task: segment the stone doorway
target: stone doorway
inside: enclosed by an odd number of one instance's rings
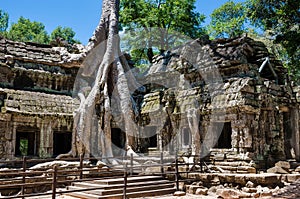
[[[156,134],[152,136],[149,138],[149,147],[152,148],[157,148],[158,144],[157,143],[157,135]]]
[[[223,128],[218,140],[217,144],[216,144],[215,148],[224,149],[228,149],[232,148],[231,141],[232,143],[232,131],[231,122],[225,122],[223,126]],[[221,123],[216,123],[215,126],[221,126]]]
[[[15,154],[15,156],[33,156],[37,155],[37,146],[36,133],[27,131],[28,132],[17,131],[16,134]]]
[[[158,136],[156,133],[157,127],[155,126],[145,126],[141,131],[142,136],[143,137],[139,138],[139,152],[146,153],[148,153],[150,149],[150,151],[157,151],[158,147]]]
[[[71,150],[72,134],[71,132],[63,132],[55,131],[53,135],[53,156],[57,156],[58,155],[67,153]]]
[[[125,132],[124,132],[119,128],[112,128],[111,131],[111,136],[112,146],[113,154],[116,156],[122,155],[122,151],[125,149],[126,141],[126,136]]]

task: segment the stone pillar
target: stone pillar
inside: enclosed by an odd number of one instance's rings
[[[16,145],[16,136],[17,122],[12,122],[11,132],[12,134],[11,148],[9,149],[8,150],[8,155],[10,159],[13,159],[14,155],[15,157]]]
[[[38,147],[39,145],[38,152],[39,157],[48,158],[46,157],[51,157],[53,154],[53,147],[54,149],[53,142],[53,129],[55,124],[57,124],[53,118],[45,116],[44,118],[40,118],[36,120],[37,132],[36,131],[37,138],[40,138],[36,141],[40,143],[37,143]]]
[[[297,162],[298,161],[300,161],[300,134],[299,117],[299,107],[296,108],[298,109],[292,109],[291,112],[292,133],[293,131],[292,140],[292,148],[293,146],[295,153]]]
[[[5,148],[6,152],[6,156],[8,156],[5,158],[11,159],[13,158],[13,154],[9,153],[12,151],[13,147],[13,135],[12,128],[13,130],[12,126],[13,127],[11,120],[11,115],[8,116],[9,120],[7,120],[6,125],[7,129],[6,130],[5,136],[6,140]]]

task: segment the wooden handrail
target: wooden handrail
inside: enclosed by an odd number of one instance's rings
[[[57,191],[57,187],[63,184],[69,184],[72,182],[84,182],[103,179],[110,179],[110,177],[85,178],[84,172],[92,172],[95,174],[99,174],[112,173],[96,166],[85,165],[84,162],[86,160],[93,160],[96,158],[84,158],[82,155],[80,158],[72,159],[73,160],[79,161],[78,166],[68,167],[67,169],[63,169],[56,166],[52,169],[43,171],[38,169],[38,171],[26,168],[29,162],[37,162],[24,157],[23,161],[19,161],[20,163],[22,162],[22,170],[14,170],[16,169],[8,170],[5,174],[0,172],[0,177],[14,176],[11,178],[0,179],[0,182],[4,182],[6,180],[12,183],[5,185],[0,185],[0,189],[18,188],[21,190],[20,195],[1,197],[0,198],[5,198],[9,199],[16,198],[22,198],[34,196],[41,196],[52,195],[52,199],[55,199],[56,194],[60,194],[73,192],[77,192],[91,190],[95,190],[100,189],[96,187],[94,188],[84,188],[76,190],[71,190]],[[127,183],[127,179],[129,172],[131,176],[134,176],[134,169],[149,167],[160,167],[160,172],[154,173],[162,176],[171,175],[175,177],[176,190],[179,190],[179,183],[185,180],[180,178],[180,175],[184,173],[189,173],[189,171],[184,171],[180,172],[178,167],[181,165],[186,165],[186,163],[179,163],[178,156],[175,156],[175,160],[171,162],[164,162],[163,153],[158,159],[159,163],[155,164],[145,164],[134,165],[133,156],[125,157],[121,157],[125,160],[128,161],[125,168],[115,168],[124,174],[124,192],[126,196]],[[26,188],[30,188],[43,185],[47,185],[52,188],[52,192],[42,193],[38,193],[26,194]],[[163,167],[172,167],[175,169],[172,171],[165,171]],[[68,177],[73,177],[77,177],[77,179],[68,179]],[[36,180],[36,182],[27,182],[28,178],[32,181]],[[40,161],[38,162],[46,162],[46,160]],[[108,165],[108,167],[113,167],[113,165]],[[9,160],[5,163],[11,163]],[[139,173],[139,176],[144,175]],[[151,174],[144,174],[146,176]],[[38,176],[43,175],[45,176]]]

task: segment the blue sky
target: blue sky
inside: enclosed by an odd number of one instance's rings
[[[79,39],[82,43],[86,44],[88,40],[92,35],[94,30],[97,25],[100,18],[102,1],[100,0],[29,0],[0,0],[0,8],[9,14],[10,19],[10,23],[15,22],[22,16],[28,18],[32,21],[37,21],[42,22],[45,26],[48,33],[51,33],[57,26],[70,27],[76,32],[76,39]],[[209,15],[214,9],[219,7],[223,4],[229,0],[197,0],[196,3],[197,11],[206,15],[208,18],[206,22],[207,24],[209,21]],[[236,2],[242,1],[244,0],[233,0]]]

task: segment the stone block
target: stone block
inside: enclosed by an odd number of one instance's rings
[[[300,166],[299,166],[295,169],[295,173],[296,172],[300,173]]]
[[[198,188],[195,193],[197,195],[208,195],[208,188]]]
[[[197,189],[200,188],[204,188],[201,186],[194,185],[191,185],[187,186],[187,193],[194,194],[195,194]]]
[[[276,166],[274,167],[273,167],[267,170],[267,173],[271,173],[282,174],[288,174],[288,172],[284,169],[282,167]]]
[[[286,175],[286,178],[287,182],[291,183],[295,182],[300,179],[300,174],[290,174]]]
[[[180,191],[176,191],[173,195],[178,197],[183,196],[187,195],[186,194],[186,192]]]
[[[255,193],[258,191],[256,190],[258,189],[254,188],[243,187],[242,190],[243,192],[250,193]]]
[[[289,162],[285,161],[280,161],[276,163],[275,166],[280,167],[288,171],[291,167]]]
[[[254,188],[254,183],[250,181],[249,180],[246,184],[246,187],[249,188]]]
[[[232,189],[219,189],[216,194],[220,197],[226,199],[232,199],[247,198],[251,197],[251,194],[250,193],[246,193],[238,190]]]

